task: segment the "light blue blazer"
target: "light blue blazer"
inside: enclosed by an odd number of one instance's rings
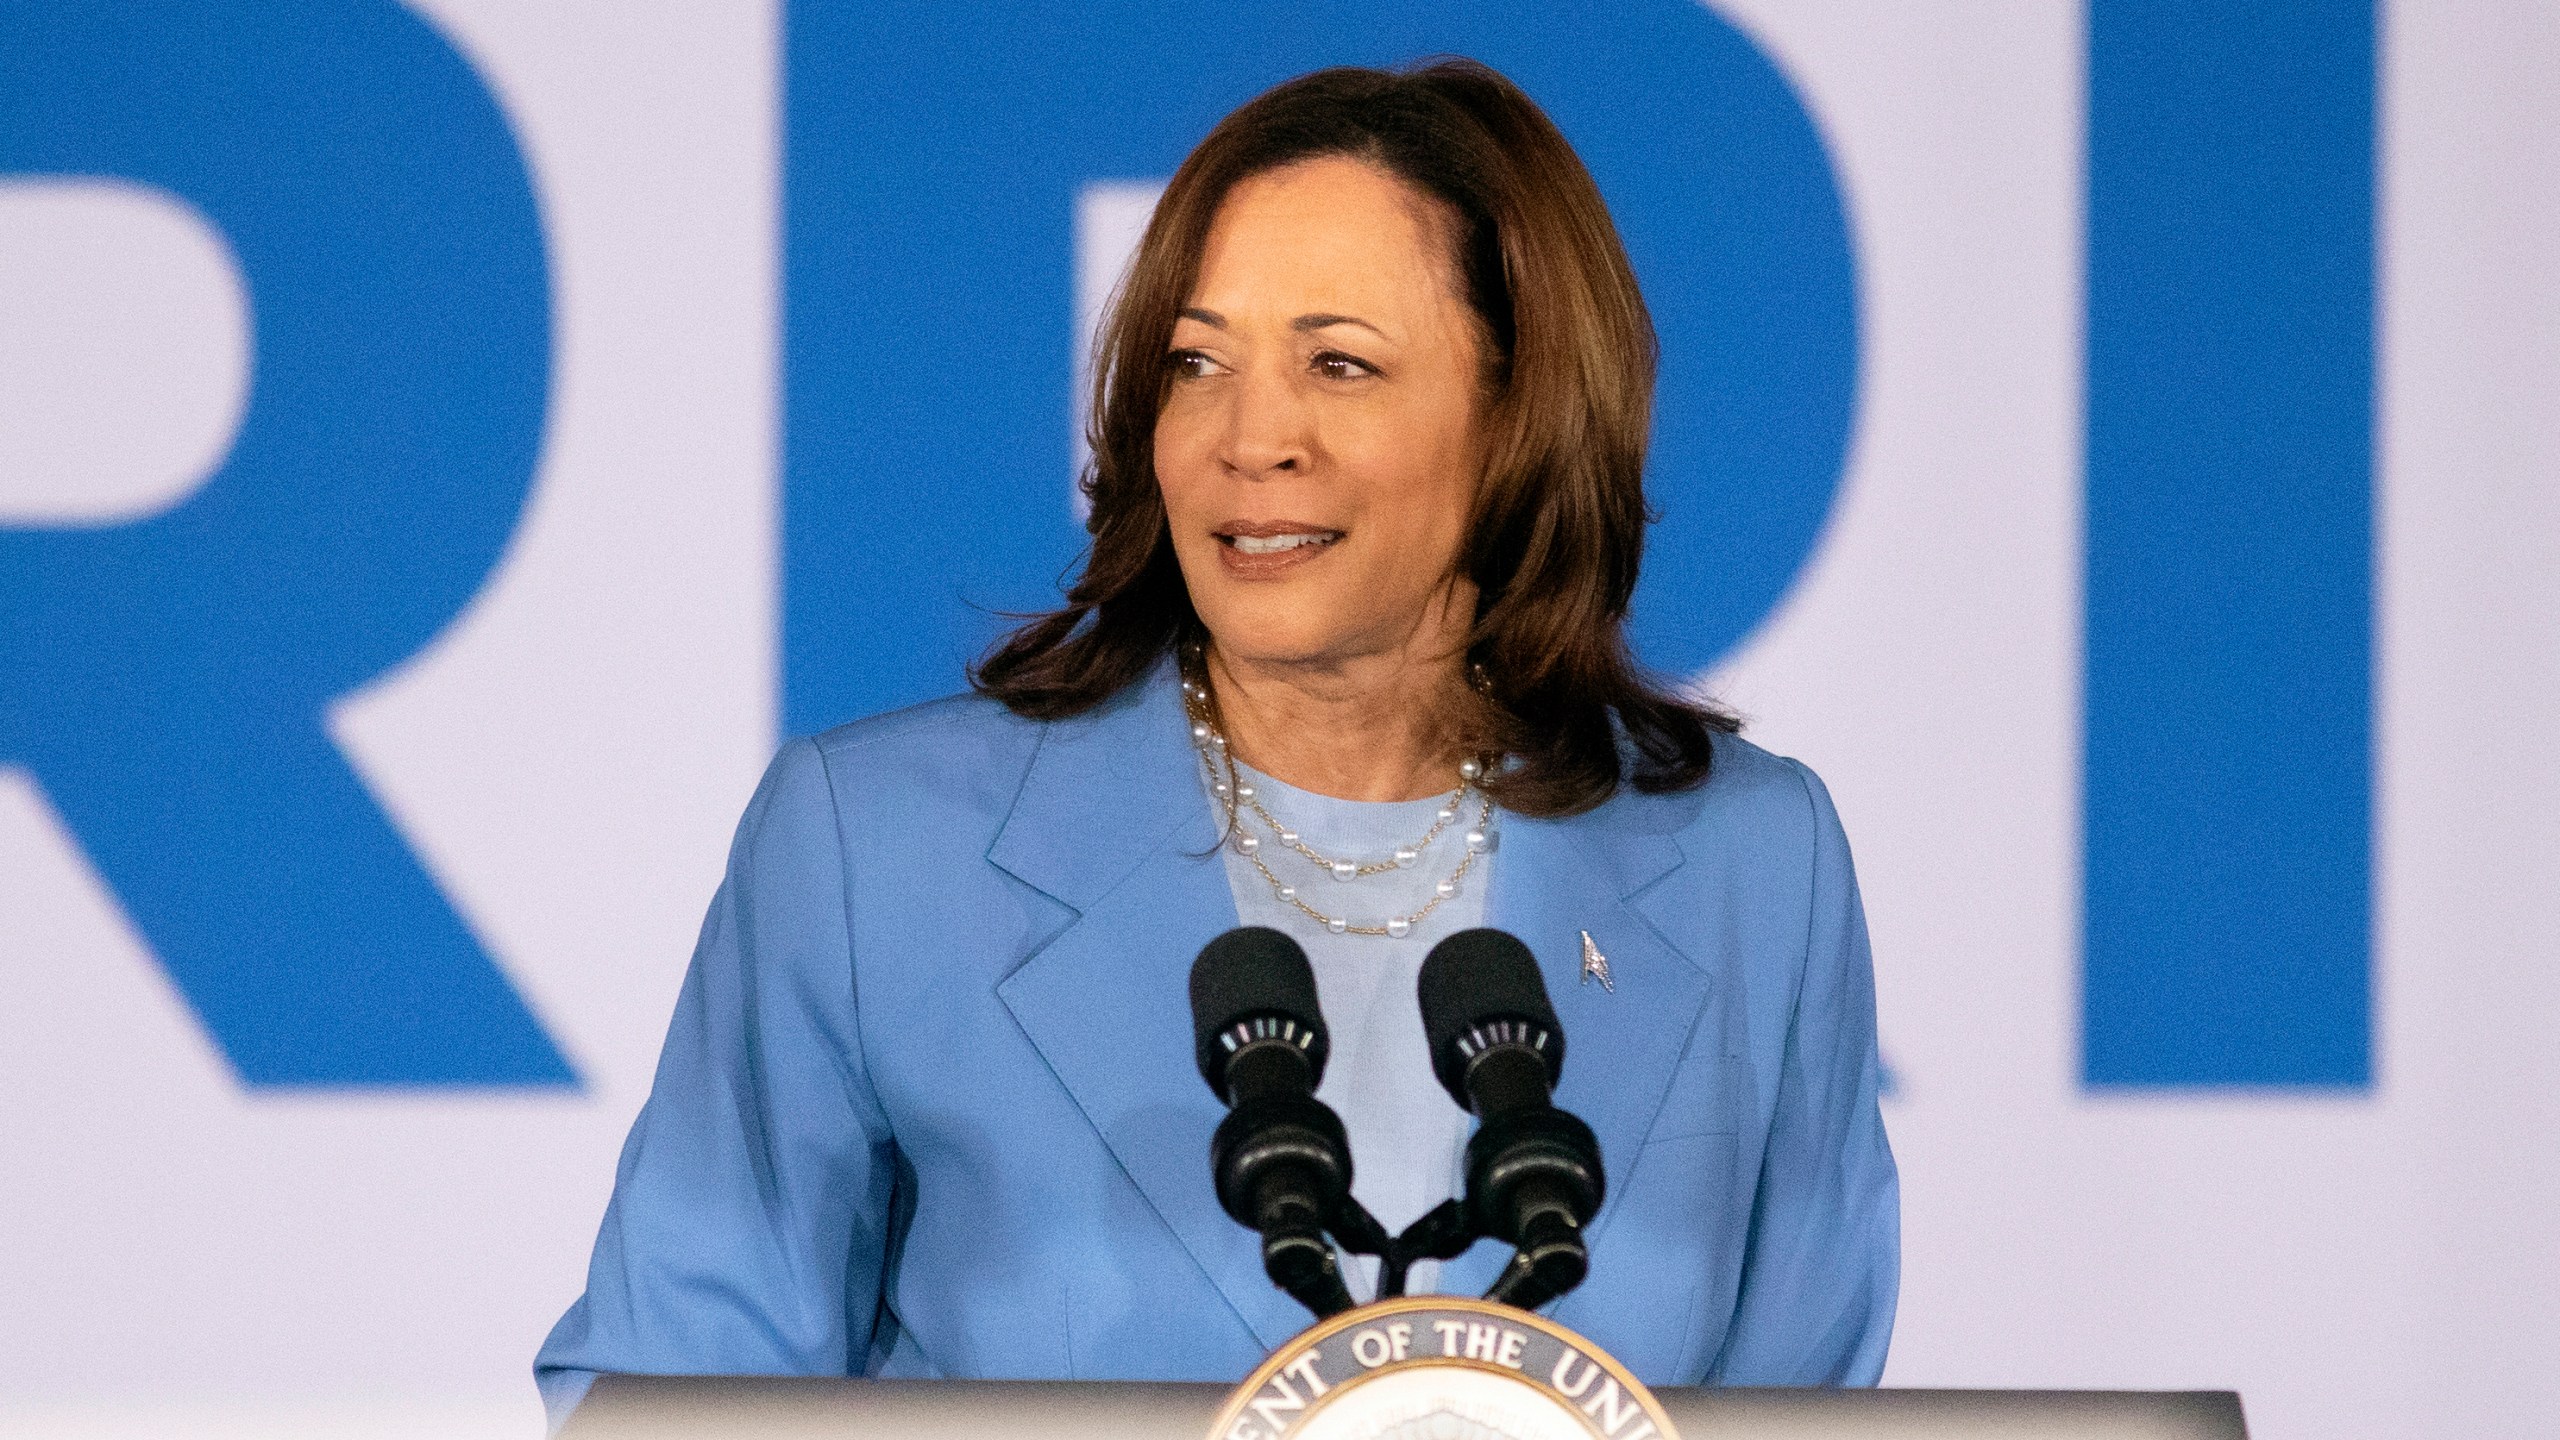
[[[785,745],[748,808],[681,993],[651,1094],[626,1143],[587,1284],[540,1351],[536,1372],[556,1422],[599,1372],[1236,1380],[1311,1319],[1263,1275],[1256,1237],[1224,1214],[1211,1190],[1208,1141],[1223,1112],[1194,1069],[1186,983],[1196,953],[1238,921],[1169,664],[1103,708],[1067,722],[1032,723],[978,697],[939,701]],[[1608,1167],[1608,1196],[1591,1229],[1591,1277],[1552,1311],[1653,1383],[1874,1384],[1884,1363],[1898,1278],[1898,1184],[1882,1126],[1870,956],[1848,848],[1824,786],[1800,764],[1719,736],[1711,780],[1683,794],[1617,797],[1568,820],[1503,819],[1487,917],[1537,953],[1570,1045],[1557,1101],[1592,1124]],[[1508,1256],[1489,1240],[1443,1270],[1443,1290],[1480,1293]],[[1581,980],[1581,932],[1605,953],[1615,990]]]

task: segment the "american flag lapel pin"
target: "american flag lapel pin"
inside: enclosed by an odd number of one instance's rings
[[[1614,993],[1614,985],[1606,956],[1599,950],[1589,932],[1585,930],[1580,932],[1581,944],[1581,961],[1580,984],[1587,985],[1596,979],[1606,992]]]

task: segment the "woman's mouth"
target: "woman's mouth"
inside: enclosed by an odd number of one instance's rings
[[[1240,553],[1248,555],[1269,555],[1304,546],[1328,544],[1339,537],[1338,532],[1294,532],[1270,537],[1242,535],[1221,537]]]
[[[1297,522],[1256,522],[1230,524],[1213,533],[1222,546],[1221,558],[1228,573],[1249,579],[1275,574],[1315,558],[1343,538],[1346,532]]]

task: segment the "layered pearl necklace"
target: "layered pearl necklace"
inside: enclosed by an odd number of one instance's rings
[[[1222,808],[1226,841],[1256,869],[1277,897],[1332,933],[1405,938],[1415,925],[1452,897],[1479,857],[1489,849],[1493,801],[1475,788],[1484,771],[1481,759],[1469,758],[1458,766],[1459,784],[1442,803],[1429,830],[1416,841],[1396,848],[1388,860],[1367,862],[1324,856],[1266,809],[1254,785],[1241,777],[1205,681],[1186,673],[1181,685],[1192,737],[1212,794]],[[1432,898],[1415,911],[1374,924],[1355,924],[1345,917],[1326,914],[1308,903],[1295,886],[1283,881],[1265,861],[1263,841],[1243,823],[1242,812],[1248,812],[1271,832],[1276,842],[1342,883],[1411,867],[1420,861],[1425,850],[1458,820],[1473,798],[1476,816],[1462,839],[1463,850],[1453,871],[1435,886]]]

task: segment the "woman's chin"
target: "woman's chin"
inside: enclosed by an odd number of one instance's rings
[[[1322,670],[1387,656],[1409,659],[1410,654],[1385,636],[1414,634],[1418,625],[1386,626],[1375,624],[1312,625],[1304,615],[1281,618],[1206,622],[1212,644],[1223,662],[1247,668]]]
[[[1306,625],[1301,617],[1285,621],[1250,621],[1208,625],[1211,641],[1221,658],[1229,663],[1258,667],[1318,667],[1352,658],[1363,650],[1355,637],[1329,628]]]

